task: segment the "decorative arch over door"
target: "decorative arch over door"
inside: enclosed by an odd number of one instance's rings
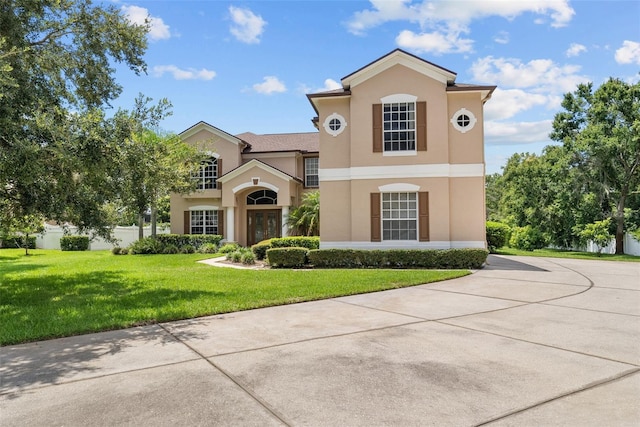
[[[266,189],[258,190],[251,193],[247,196],[246,201],[247,206],[262,205],[277,205],[277,193],[274,191]]]

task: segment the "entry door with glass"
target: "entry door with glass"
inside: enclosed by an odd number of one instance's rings
[[[281,228],[280,224],[281,218],[281,210],[251,210],[247,212],[247,229],[248,233],[247,238],[247,243],[249,246],[264,240],[276,237],[281,237]]]

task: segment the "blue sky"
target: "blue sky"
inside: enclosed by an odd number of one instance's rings
[[[611,76],[637,83],[640,70],[640,1],[568,1],[564,0],[456,1],[387,0],[363,1],[199,1],[141,0],[129,2],[111,1],[135,22],[150,18],[152,26],[146,58],[148,75],[136,76],[125,68],[118,67],[117,79],[125,89],[113,107],[131,108],[139,92],[155,99],[168,98],[173,104],[173,115],[161,123],[164,129],[178,133],[202,120],[232,134],[250,131],[258,134],[314,131],[311,120],[315,113],[304,94],[338,87],[341,78],[398,47],[457,73],[456,83],[496,84],[498,88],[485,106],[485,144],[487,173],[499,172],[509,156],[516,152],[537,152],[552,142],[548,138],[554,115],[559,111],[563,94],[574,90],[578,83],[592,81],[597,87]]]

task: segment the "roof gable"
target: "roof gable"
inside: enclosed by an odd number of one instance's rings
[[[241,139],[225,132],[218,128],[203,121],[200,121],[194,125],[179,134],[179,135],[183,140],[188,138],[204,130],[225,140],[232,143],[243,147],[249,144]]]
[[[299,179],[292,176],[257,159],[253,159],[248,162],[226,173],[217,179],[218,181],[224,184],[226,182],[240,175],[245,172],[254,168],[259,168],[280,178],[287,181],[300,181]]]
[[[456,73],[411,54],[400,49],[395,50],[352,73],[342,78],[341,81],[344,89],[348,90],[384,71],[398,64],[404,66],[447,85],[451,84],[455,81]]]

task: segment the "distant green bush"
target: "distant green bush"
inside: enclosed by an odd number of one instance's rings
[[[532,251],[536,249],[541,249],[547,246],[547,242],[541,231],[534,227],[528,225],[524,227],[516,227],[512,229],[509,242],[509,246],[521,250]]]
[[[282,248],[272,248],[267,251],[267,261],[270,266],[276,268],[295,268],[304,266],[307,262],[307,253],[310,251],[306,248],[298,247],[284,247]]]
[[[486,236],[487,244],[488,248],[491,253],[495,253],[496,250],[506,245],[509,241],[510,236],[511,232],[511,228],[506,224],[498,222],[488,221],[486,224]]]
[[[89,246],[89,236],[64,236],[60,238],[60,246],[62,251],[84,251],[88,250]]]
[[[15,236],[3,236],[0,240],[0,247],[5,248],[20,248],[24,249],[25,245],[25,236],[13,235]],[[27,241],[28,249],[36,249],[36,236],[28,236]]]
[[[180,250],[176,245],[172,244],[166,244],[162,250],[163,255],[164,254],[176,254],[180,253]]]
[[[476,269],[481,267],[486,260],[489,251],[482,249],[459,249],[437,250],[362,250],[340,249],[309,250],[308,257],[309,262],[313,267],[324,268],[419,268],[442,269]]]
[[[270,239],[271,246],[274,248],[293,247],[300,247],[310,249],[319,249],[320,241],[320,237],[297,236],[288,237],[274,238]]]

